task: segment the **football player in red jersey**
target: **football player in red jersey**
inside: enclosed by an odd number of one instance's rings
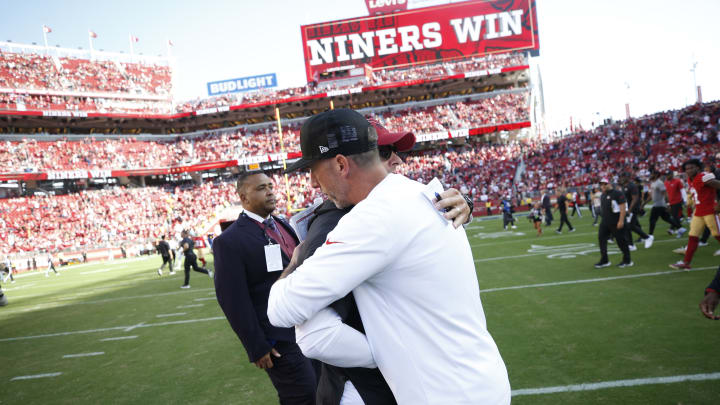
[[[699,237],[707,226],[710,230],[712,235],[720,242],[720,234],[718,230],[720,227],[720,218],[718,215],[718,207],[716,204],[716,190],[720,190],[720,180],[716,179],[712,172],[702,172],[703,164],[697,159],[691,159],[683,163],[682,167],[687,176],[690,190],[690,194],[689,198],[693,199],[695,207],[692,219],[691,218],[688,244],[685,253],[684,260],[678,262],[670,265],[671,268],[689,270],[691,261],[699,243]]]

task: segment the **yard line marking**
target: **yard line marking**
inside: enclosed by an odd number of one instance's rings
[[[531,241],[539,241],[538,237],[535,236],[533,237],[514,239],[507,239],[503,242],[497,242],[484,244],[482,243],[474,244],[469,245],[474,248],[477,247],[481,247],[498,245],[510,243],[515,243]],[[583,235],[588,235],[597,234],[597,232],[588,232],[584,233],[577,233],[558,235],[552,235],[548,234],[547,236],[552,238],[552,240],[570,237],[575,237]],[[548,238],[543,238],[546,240]]]
[[[64,355],[63,354],[63,358],[70,358],[87,357],[103,355],[106,353],[104,352],[91,352],[89,353],[70,354]]]
[[[124,329],[124,332],[129,332],[144,325],[146,323],[142,322],[141,323],[131,326],[128,327]]]
[[[134,335],[130,336],[126,336],[110,338],[100,339],[99,341],[103,342],[106,341],[114,341],[123,340],[134,339],[138,337],[137,335]]]
[[[30,379],[45,378],[50,377],[54,377],[64,374],[61,372],[53,372],[55,373],[50,373],[33,375],[19,376],[14,377],[9,381],[25,380]]]
[[[227,318],[218,316],[219,317],[214,317],[195,319],[184,320],[163,322],[151,324],[146,324],[142,323],[137,325],[129,326],[120,326],[87,330],[62,332],[39,335],[18,337],[4,338],[0,339],[0,342],[25,340],[42,338],[64,336],[80,334],[85,334],[101,332],[105,332],[119,330],[128,331],[137,328],[155,327],[193,323],[220,320],[224,320]]]
[[[186,308],[201,307],[205,305],[203,304],[192,304],[190,305],[180,305],[175,308],[181,309]]]
[[[543,283],[517,286],[503,287],[480,290],[481,293],[520,289],[565,285],[588,283],[606,281],[654,276],[689,272],[684,270],[672,270],[668,271],[665,271],[649,273],[633,274],[617,276],[579,280],[575,280],[556,282]],[[713,266],[711,267],[702,267],[692,269],[688,271],[701,271],[717,268]]]
[[[156,317],[157,318],[169,317],[186,315],[188,313],[184,312],[179,312],[181,313],[162,314],[157,314]]]
[[[512,390],[512,396],[532,395],[596,390],[620,387],[631,387],[644,385],[676,383],[688,381],[699,381],[716,380],[720,379],[720,372],[715,373],[687,375],[683,375],[664,377],[633,379],[599,382],[600,383],[586,383],[574,385],[560,386]]]
[[[204,301],[213,300],[217,299],[213,297],[210,297],[206,298],[197,298],[193,300],[195,301]]]

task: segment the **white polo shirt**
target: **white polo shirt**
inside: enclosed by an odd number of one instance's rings
[[[290,276],[275,283],[270,292],[268,308],[269,321],[275,326],[286,327],[302,324],[334,301],[353,291],[363,321],[371,354],[400,404],[509,404],[511,394],[506,368],[497,348],[487,329],[471,250],[463,228],[456,229],[438,213],[422,192],[424,186],[400,175],[390,174],[372,190],[369,195],[342,218],[325,243]]]

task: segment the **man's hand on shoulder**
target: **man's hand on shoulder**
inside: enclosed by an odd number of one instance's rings
[[[468,222],[471,217],[470,208],[462,194],[457,189],[451,188],[440,194],[441,200],[435,202],[435,207],[439,210],[444,210],[449,209],[444,215],[446,219],[453,221],[453,226],[456,228]]]

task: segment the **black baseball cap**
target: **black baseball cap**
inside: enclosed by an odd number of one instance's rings
[[[302,157],[287,167],[285,171],[287,173],[307,167],[315,161],[332,158],[339,154],[347,156],[367,152],[377,148],[377,134],[375,129],[362,114],[350,109],[334,109],[317,114],[307,119],[300,130],[300,140]]]

